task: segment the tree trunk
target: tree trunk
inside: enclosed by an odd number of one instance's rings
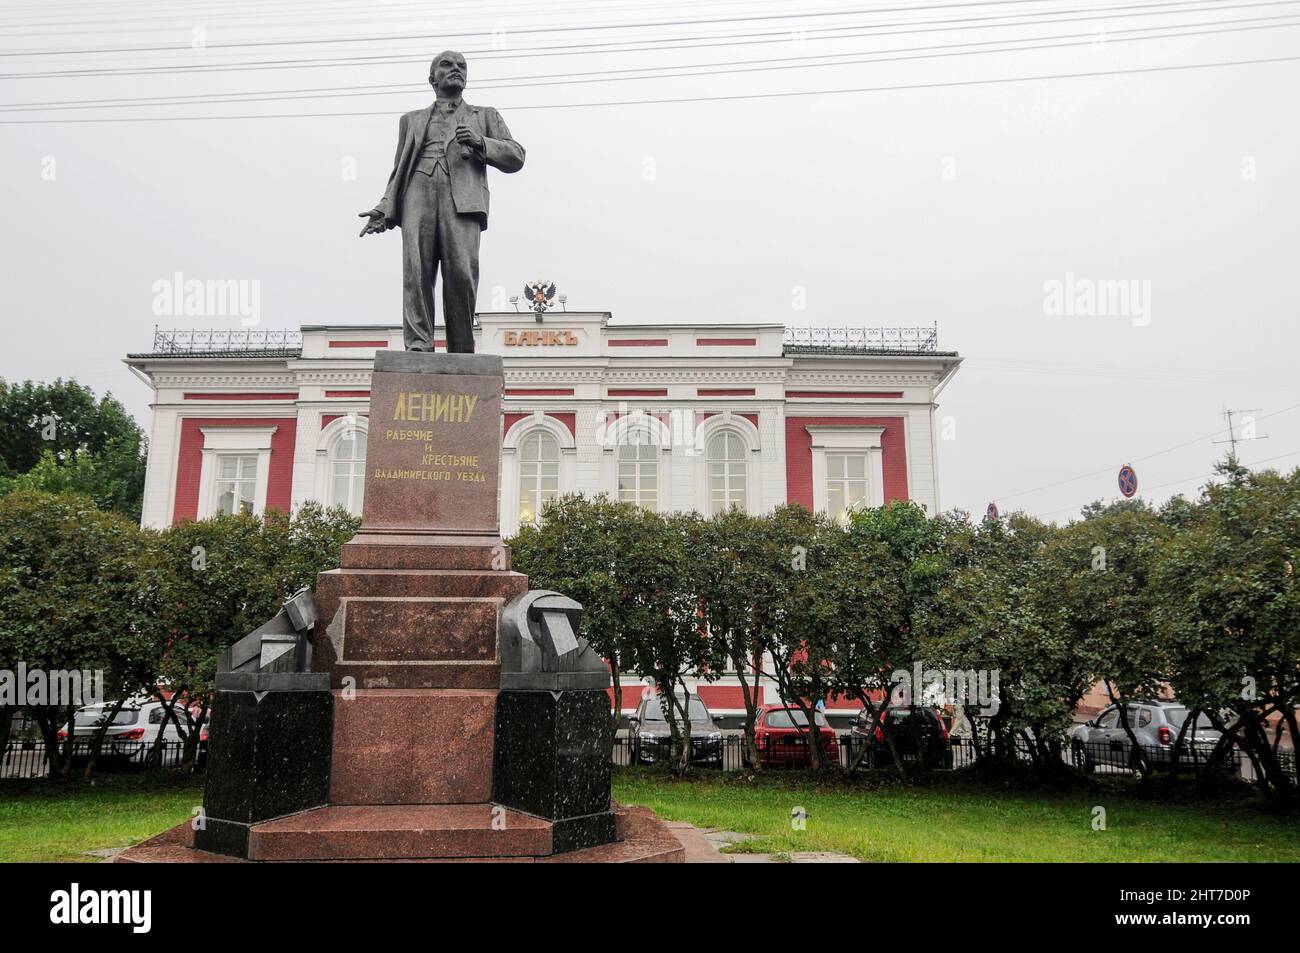
[[[1144,782],[1149,778],[1150,768],[1145,754],[1142,750],[1128,717],[1127,705],[1119,704],[1109,680],[1104,680],[1108,695],[1112,703],[1117,705],[1120,723],[1131,744],[1131,759],[1141,778]]]
[[[116,702],[107,717],[103,719],[91,741],[86,765],[82,776],[84,781],[89,782],[93,774],[93,769],[101,750],[103,741],[109,728],[125,704],[126,699],[122,698]]]
[[[751,686],[744,673],[743,660],[731,655],[732,662],[736,668],[746,712],[743,728],[743,742],[745,757],[753,771],[761,771],[762,767],[755,739],[755,727],[757,715],[757,685]]]
[[[189,733],[185,738],[182,761],[180,766],[182,771],[189,772],[193,771],[197,758],[197,754],[203,726],[207,718],[209,702],[209,697],[205,696],[201,703],[198,717],[191,722]],[[190,718],[188,709],[186,709],[188,721]]]
[[[617,656],[611,653],[608,663],[611,671],[613,698],[613,706],[611,716],[612,724],[611,733],[610,758],[613,759],[614,749],[617,742],[617,735],[621,722],[621,703],[622,695],[620,669]]]

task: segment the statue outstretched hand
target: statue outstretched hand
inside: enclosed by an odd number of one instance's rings
[[[390,227],[385,218],[382,212],[377,209],[373,209],[367,212],[359,213],[359,217],[368,218],[368,221],[361,231],[359,237],[363,237],[368,234],[375,233],[381,233],[385,231]]]

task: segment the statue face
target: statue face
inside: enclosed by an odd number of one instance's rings
[[[459,94],[464,88],[467,82],[467,65],[463,55],[453,51],[444,51],[435,58],[430,68],[430,83],[436,90],[454,95]]]

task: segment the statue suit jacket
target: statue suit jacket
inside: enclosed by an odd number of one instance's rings
[[[458,213],[478,216],[483,230],[487,227],[489,196],[486,174],[488,165],[507,173],[514,173],[523,167],[525,155],[524,147],[513,140],[507,126],[493,107],[475,107],[462,100],[449,125],[450,130],[446,144],[446,159],[455,207]],[[426,129],[434,107],[430,106],[404,114],[399,121],[399,139],[393,168],[384,196],[376,206],[390,225],[400,225],[404,192],[422,151]],[[462,121],[484,138],[483,150],[463,146],[455,140],[455,126]],[[469,151],[469,158],[461,154]]]

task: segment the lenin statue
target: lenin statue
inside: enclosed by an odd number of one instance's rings
[[[434,292],[437,270],[441,268],[443,313],[448,352],[473,353],[473,326],[479,271],[480,234],[487,227],[489,199],[486,172],[488,165],[510,174],[523,167],[525,152],[494,108],[471,106],[460,97],[466,85],[467,65],[462,54],[447,50],[433,60],[428,77],[437,97],[430,106],[402,115],[394,166],[383,197],[373,209],[360,215],[368,219],[361,236],[401,226],[403,253],[403,325],[406,351],[434,351]]]

